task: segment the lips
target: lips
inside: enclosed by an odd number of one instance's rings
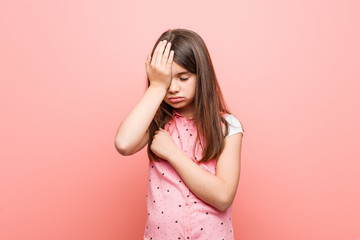
[[[183,101],[184,98],[182,97],[172,97],[167,99],[169,100],[169,101],[173,103],[177,103]]]

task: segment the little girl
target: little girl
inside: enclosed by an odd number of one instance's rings
[[[149,160],[147,194],[147,205],[148,213],[144,236],[146,240],[192,239],[227,240],[234,239],[231,206],[237,190],[240,173],[240,160],[243,131],[239,120],[230,114],[225,104],[206,45],[201,37],[195,32],[184,29],[175,29],[164,32],[157,41],[151,54],[147,58],[145,65],[148,78],[148,88],[140,101],[119,126],[115,140],[115,147],[121,155],[131,155],[139,151],[147,144]]]

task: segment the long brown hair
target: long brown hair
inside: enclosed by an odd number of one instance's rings
[[[155,44],[151,54],[152,56],[156,47],[160,41],[165,40],[172,43],[171,48],[174,52],[174,62],[175,62],[190,72],[196,75],[197,79],[194,102],[195,110],[194,116],[198,134],[198,140],[203,148],[203,158],[198,162],[205,162],[212,159],[217,159],[223,150],[225,142],[224,138],[228,133],[229,126],[222,114],[230,113],[225,103],[213,66],[209,53],[204,41],[198,34],[193,31],[185,29],[170,29],[162,34]],[[154,133],[160,128],[164,128],[164,126],[173,116],[172,107],[163,101],[160,105],[149,127],[148,155],[151,160],[156,160],[154,153],[150,149]],[[225,134],[223,131],[223,123],[225,127]],[[150,82],[148,78],[148,87]]]

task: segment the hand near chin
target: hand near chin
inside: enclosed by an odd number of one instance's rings
[[[169,160],[169,158],[179,150],[178,146],[175,143],[169,133],[165,130],[161,128],[157,131],[156,131],[153,137],[152,143],[150,147],[151,151],[162,159]]]
[[[145,64],[146,66],[146,71],[150,82],[150,86],[162,87],[166,90],[169,88],[171,80],[171,73],[174,54],[174,50],[170,50],[171,46],[171,42],[168,42],[165,40],[159,42],[155,49],[152,58],[150,55],[148,56]]]

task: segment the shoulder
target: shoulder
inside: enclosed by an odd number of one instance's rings
[[[243,135],[243,130],[242,126],[240,122],[234,115],[230,114],[225,114],[224,117],[227,123],[228,123],[229,129],[228,135],[225,137],[228,137],[237,133],[242,133]]]

